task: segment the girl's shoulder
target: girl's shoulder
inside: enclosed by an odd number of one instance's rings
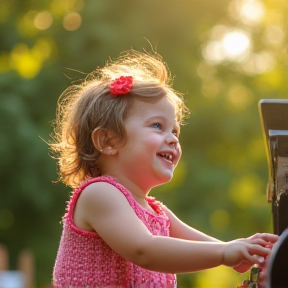
[[[105,183],[112,184],[110,185],[114,186],[119,189],[126,189],[118,183],[117,180],[110,176],[98,176],[100,177],[91,178],[84,181],[73,191],[74,194],[78,192],[78,193],[84,190],[84,189],[92,184],[94,184],[99,183],[97,184]],[[98,185],[93,185],[94,187]]]
[[[92,178],[87,180],[80,184],[78,188],[74,189],[67,207],[67,217],[70,213],[70,218],[74,214],[75,207],[81,194],[81,203],[85,203],[87,205],[97,205],[98,208],[109,207],[116,207],[113,205],[119,205],[119,204],[127,201],[132,208],[141,219],[144,214],[149,214],[150,217],[163,217],[167,217],[164,209],[163,211],[164,206],[161,202],[157,201],[154,197],[146,196],[146,201],[150,206],[154,210],[155,214],[150,213],[150,212],[139,205],[132,195],[129,190],[116,181],[117,180],[110,176],[99,176],[101,177]],[[127,199],[124,201],[125,197]]]
[[[135,212],[135,203],[126,188],[122,186],[114,179],[108,176],[100,176],[102,177],[92,178],[83,182],[74,190],[66,207],[66,212],[63,219],[74,230],[82,234],[95,234],[95,227],[101,225],[102,217],[109,214],[109,217],[117,212],[129,209],[129,205]]]
[[[154,211],[154,213],[139,205],[130,192],[115,179],[109,176],[104,176],[86,180],[79,187],[75,189],[67,206],[67,212],[64,217],[73,229],[78,231],[77,228],[81,229],[90,233],[97,231],[98,236],[105,238],[105,234],[109,238],[110,232],[105,227],[110,225],[112,221],[133,227],[140,220],[147,226],[151,233],[157,233],[160,226],[163,230],[161,235],[168,235],[169,221],[161,203],[151,196],[146,197],[146,201]],[[114,230],[116,229],[113,223]]]
[[[115,187],[122,195],[123,193],[126,199],[127,199],[131,206],[135,207],[134,199],[127,189],[119,183],[118,184],[117,180],[110,176],[100,176],[98,177],[93,178],[83,181],[78,187],[74,189],[69,202],[68,203],[67,211],[68,213],[70,209],[71,210],[73,211],[76,204],[81,194],[86,194],[86,196],[93,196],[97,197],[101,195],[108,194],[111,190],[111,193],[115,192]]]

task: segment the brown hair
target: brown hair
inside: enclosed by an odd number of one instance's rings
[[[103,129],[111,132],[120,141],[125,141],[126,135],[123,122],[134,98],[142,99],[140,101],[149,101],[166,96],[176,109],[179,123],[183,125],[183,119],[189,112],[183,101],[182,95],[174,91],[171,87],[171,79],[167,68],[158,54],[150,55],[146,53],[142,53],[132,50],[122,54],[114,61],[110,61],[102,68],[98,68],[86,77],[81,84],[73,85],[69,87],[63,92],[58,101],[54,131],[52,135],[53,143],[50,144],[50,148],[53,153],[53,157],[58,160],[58,165],[60,178],[67,186],[76,187],[84,180],[101,175],[97,162],[100,153],[95,147],[91,138],[92,132],[96,129]],[[128,94],[115,97],[111,96],[109,88],[112,80],[121,76],[133,76],[133,86]]]

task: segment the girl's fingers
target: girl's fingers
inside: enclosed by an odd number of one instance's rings
[[[251,257],[253,257],[254,264],[255,263],[262,265],[265,261],[266,256],[270,254],[270,249],[259,245],[253,245],[250,250],[249,253]]]
[[[260,239],[251,239],[250,242],[251,244],[262,245],[260,246],[265,247],[271,249],[272,249],[272,248],[274,244],[275,243],[267,242],[266,240]]]
[[[260,264],[260,265],[264,263],[265,262],[265,258],[261,256],[255,254],[251,256],[252,258],[250,259],[253,259],[252,263],[256,264]]]
[[[278,240],[279,236],[274,234],[266,233],[258,233],[254,235],[253,235],[247,239],[255,240],[253,239],[262,239],[266,241],[267,242],[275,243]]]
[[[251,263],[252,263],[251,267],[254,263],[255,264],[259,262],[259,256],[255,254],[252,255],[246,251],[245,251],[244,255],[246,259],[246,261],[250,262]]]
[[[265,262],[265,258],[261,256],[255,255],[252,256],[256,258],[258,262],[257,263],[261,265],[262,264]]]
[[[261,239],[251,239],[251,241],[250,239],[251,243],[256,244],[263,246],[265,246],[271,243],[266,241],[267,240]]]

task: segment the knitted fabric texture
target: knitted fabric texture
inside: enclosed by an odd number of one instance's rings
[[[134,199],[129,191],[114,179],[108,176],[103,176],[90,179],[79,186],[73,193],[67,206],[67,211],[63,218],[63,229],[59,248],[58,250],[53,273],[53,287],[58,288],[83,288],[81,287],[99,288],[176,288],[176,275],[150,271],[142,268],[124,259],[107,245],[96,232],[85,231],[76,227],[73,221],[73,215],[77,200],[84,188],[90,184],[96,182],[107,182],[116,187],[126,198],[138,217],[146,226],[153,235],[169,236],[169,229],[170,223],[168,218],[162,208],[161,203],[157,201],[152,197],[146,197],[146,200],[153,209],[157,215],[150,212],[139,205]]]

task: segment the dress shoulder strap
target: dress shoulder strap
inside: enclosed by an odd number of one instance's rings
[[[126,198],[130,205],[134,210],[138,208],[137,202],[136,201],[125,187],[118,183],[117,180],[110,176],[101,176],[93,178],[92,178],[85,181],[81,183],[78,187],[74,189],[67,206],[66,209],[66,213],[64,217],[65,219],[73,217],[73,213],[75,208],[76,203],[83,190],[88,186],[93,183],[100,182],[105,182],[110,184],[116,187]]]

